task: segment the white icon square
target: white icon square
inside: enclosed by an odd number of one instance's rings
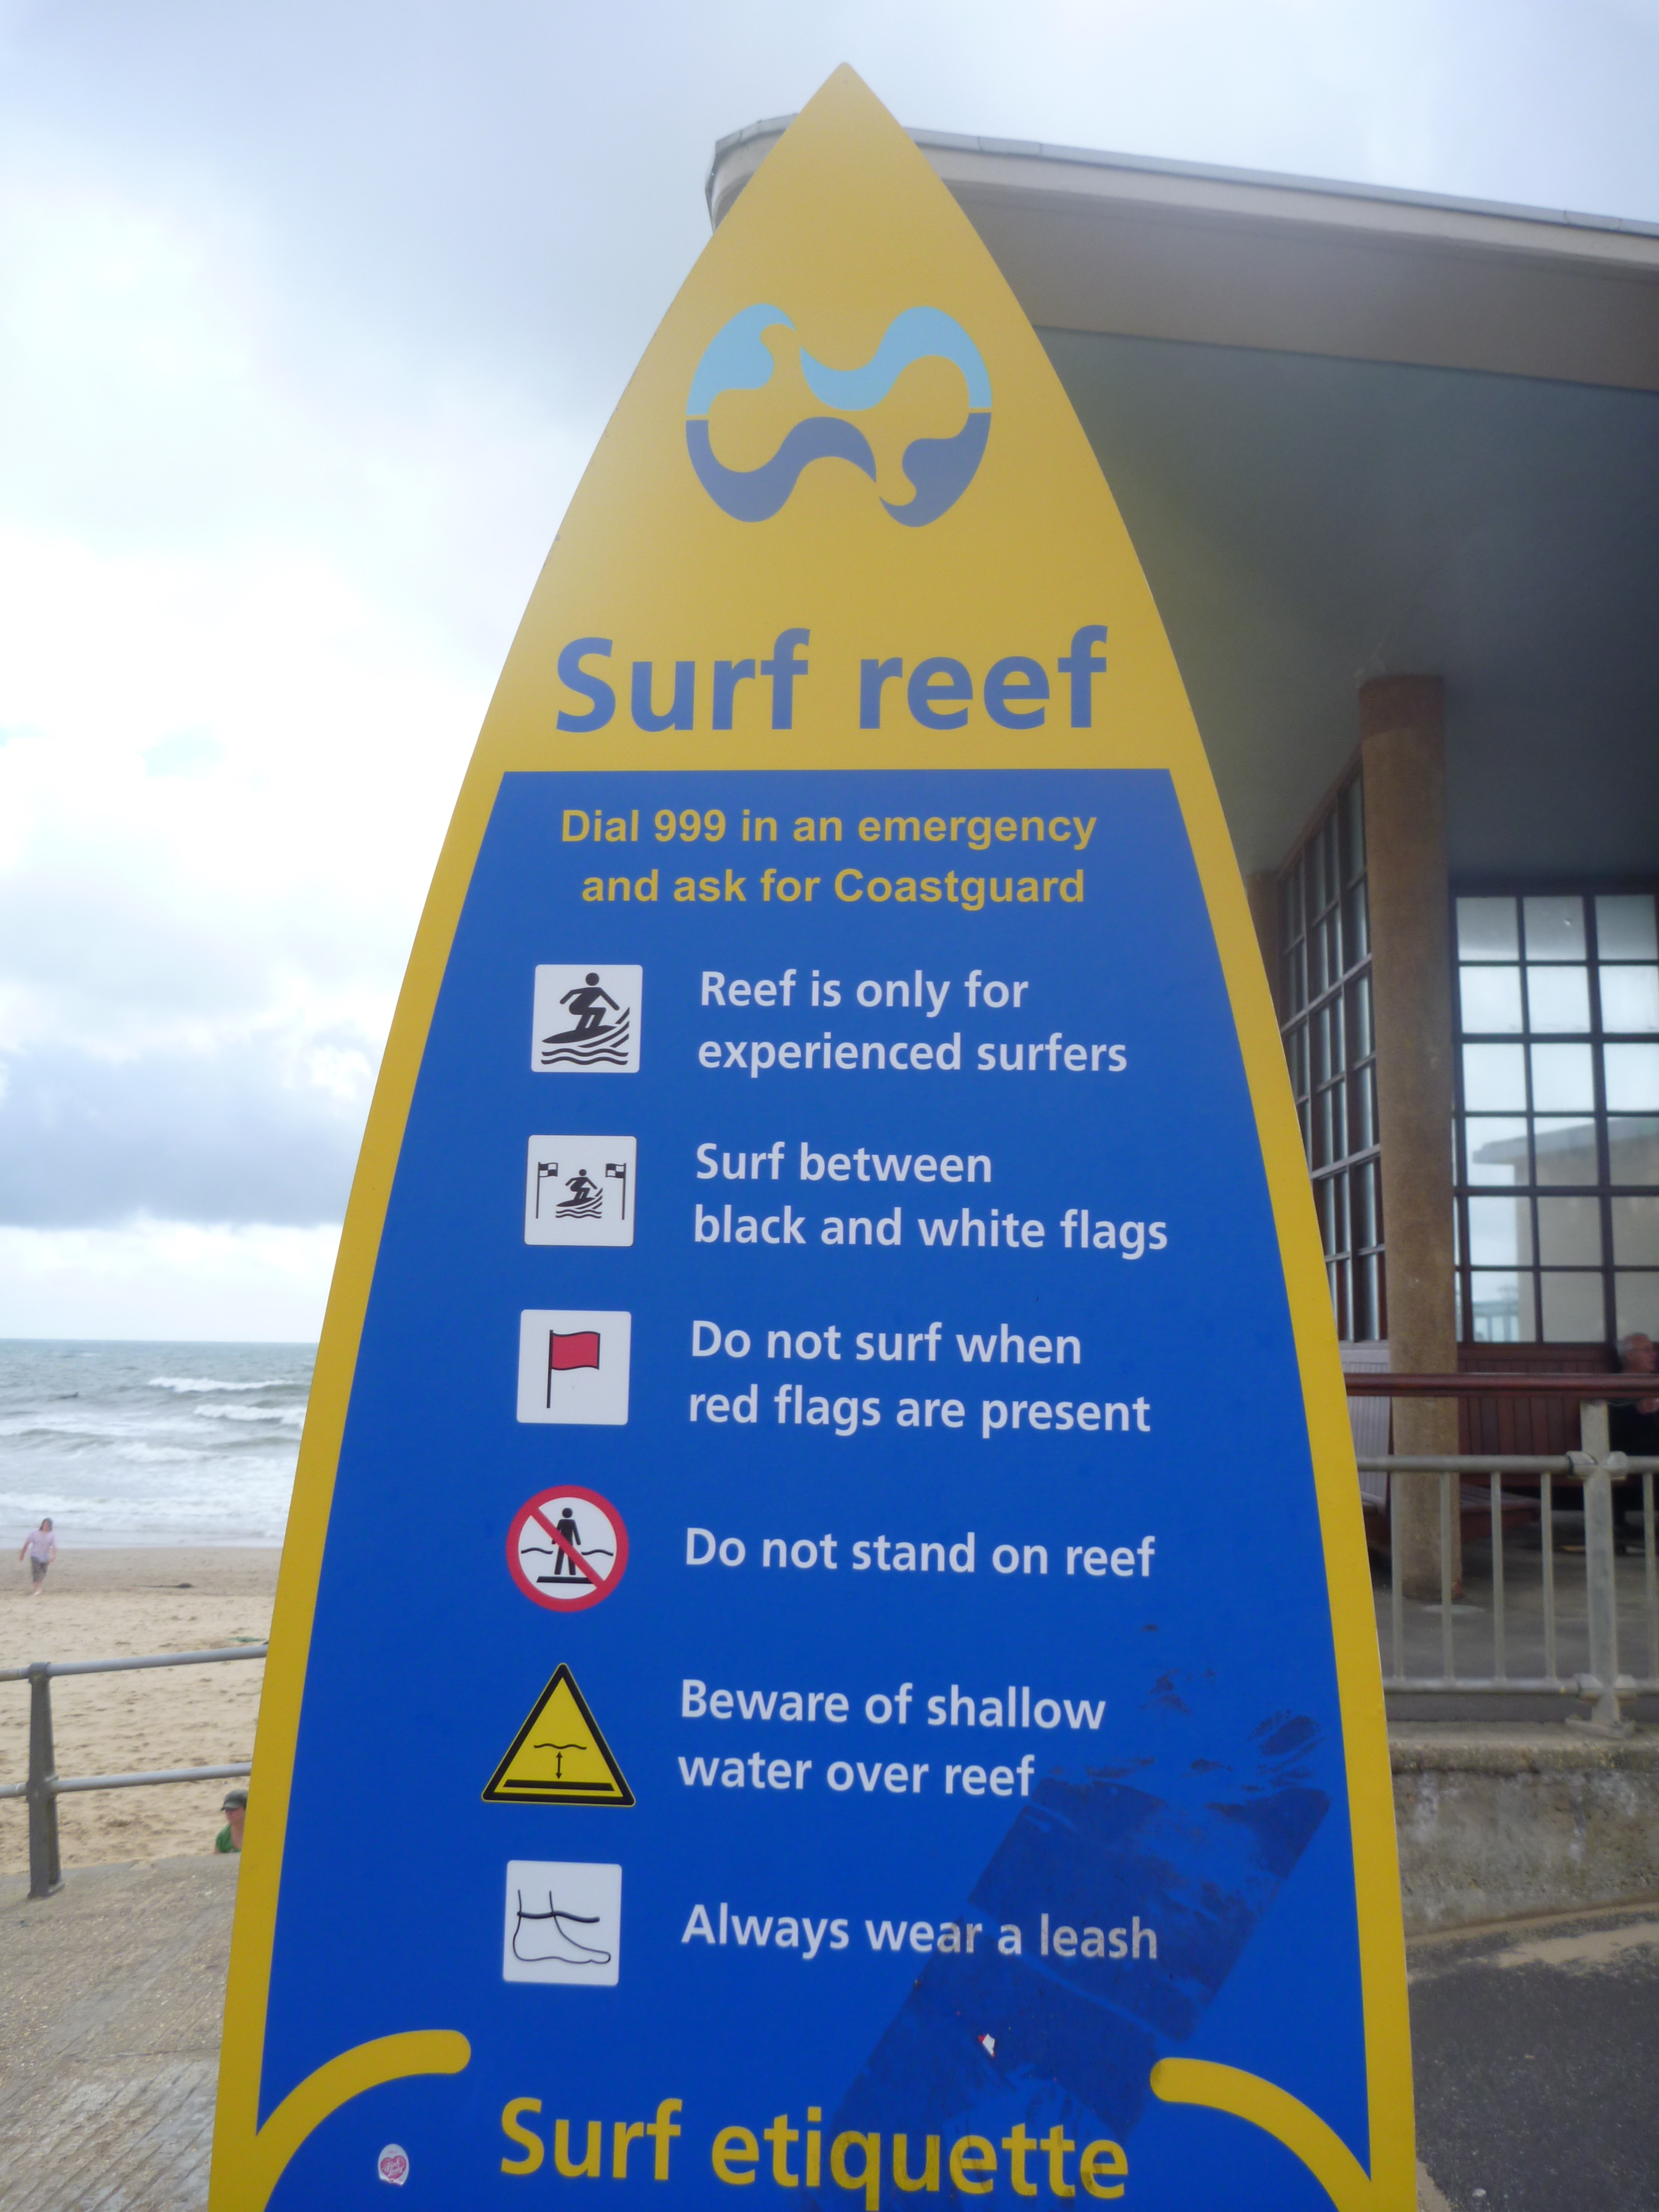
[[[632,1316],[625,1312],[533,1310],[521,1312],[516,1418],[525,1423],[621,1425],[628,1421]]]
[[[530,1244],[571,1246],[630,1246],[634,1241],[637,1140],[632,1137],[536,1135],[529,1139],[524,1238]]]
[[[579,963],[536,967],[531,1065],[534,1072],[560,1073],[632,1073],[639,1071],[642,969],[640,966]]]
[[[507,1867],[502,1978],[510,1982],[615,1986],[618,1981],[622,1874],[620,1864],[511,1860]]]

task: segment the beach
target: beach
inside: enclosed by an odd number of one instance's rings
[[[280,1552],[275,1547],[149,1546],[61,1552],[39,1600],[30,1597],[29,1567],[11,1556],[0,1564],[0,1666],[133,1656],[263,1642],[268,1635]],[[64,1777],[234,1762],[252,1758],[264,1661],[61,1679],[52,1684],[57,1769]],[[62,1857],[66,1869],[213,1851],[225,1781],[74,1794],[58,1801]],[[27,1778],[29,1694],[27,1683],[0,1683],[0,1782]],[[22,1872],[27,1865],[27,1809],[21,1800],[0,1801],[0,1872]]]

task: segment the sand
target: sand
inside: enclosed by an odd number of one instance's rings
[[[43,1595],[31,1599],[27,1564],[0,1560],[0,1668],[31,1662],[126,1656],[263,1642],[268,1635],[279,1554],[276,1549],[203,1548],[64,1551],[50,1570]],[[264,1666],[263,1660],[55,1680],[52,1698],[58,1771],[64,1777],[228,1763],[251,1758]],[[59,1800],[61,1852],[67,1868],[210,1852],[222,1820],[218,1807],[229,1784],[222,1781],[76,1794]],[[27,1777],[29,1692],[27,1683],[0,1682],[0,1782],[22,1782]],[[0,1872],[27,1869],[27,1810],[21,1800],[0,1801]]]

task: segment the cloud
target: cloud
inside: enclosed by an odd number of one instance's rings
[[[259,1226],[207,1228],[174,1223],[141,1221],[119,1230],[40,1231],[0,1227],[0,1337],[308,1342],[319,1334],[337,1243],[337,1231]]]
[[[62,1048],[0,1057],[0,1225],[82,1227],[130,1223],[145,1215],[192,1224],[270,1223],[306,1227],[338,1224],[343,1214],[378,1049],[376,1040],[349,1032],[334,1038],[258,1036],[194,1053],[164,1050],[120,1060]]]

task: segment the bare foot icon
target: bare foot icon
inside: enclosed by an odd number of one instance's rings
[[[522,1892],[518,1893],[517,1918],[512,1942],[513,1954],[525,1965],[555,1961],[577,1966],[603,1966],[611,1964],[611,1953],[586,1944],[569,1932],[572,1926],[598,1926],[599,1916],[580,1916],[560,1911],[554,1907],[550,1890],[546,1911],[530,1911],[525,1908]]]

